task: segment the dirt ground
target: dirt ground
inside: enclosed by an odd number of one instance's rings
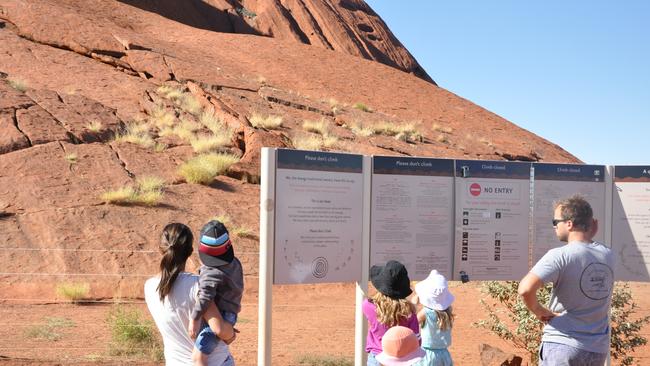
[[[108,352],[110,333],[105,320],[113,305],[112,300],[85,305],[25,302],[18,299],[4,300],[0,309],[0,318],[2,322],[0,329],[0,365],[117,365],[124,364],[155,365],[151,361],[110,356]],[[353,361],[354,349],[354,286],[347,284],[274,286],[273,292],[272,347],[272,365],[300,365],[300,359],[307,355],[314,358],[343,357]],[[451,286],[456,298],[454,306],[456,320],[453,332],[453,344],[450,350],[456,365],[480,365],[479,344],[485,343],[522,356],[526,360],[526,354],[484,330],[473,327],[472,322],[487,317],[479,302],[481,295],[479,291],[480,284],[475,282],[464,284],[453,282]],[[249,290],[244,300],[243,309],[238,326],[242,333],[231,348],[238,365],[255,365],[257,358],[257,317],[256,278],[248,277]],[[34,328],[45,323],[52,318],[72,320],[73,326],[57,328],[58,340],[53,341],[35,338],[32,334]],[[650,314],[650,284],[632,284],[633,297],[639,306],[639,315]],[[634,355],[639,366],[650,364],[650,345],[638,349]],[[125,301],[124,305],[137,307],[148,317],[146,307],[142,300]],[[650,327],[643,330],[643,336],[650,337]]]

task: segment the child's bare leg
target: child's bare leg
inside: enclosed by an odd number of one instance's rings
[[[203,353],[200,351],[195,347],[193,349],[192,357],[193,365],[196,366],[207,366],[207,363],[208,355]]]

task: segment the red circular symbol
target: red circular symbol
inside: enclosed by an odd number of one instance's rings
[[[479,196],[481,192],[481,186],[477,183],[473,183],[472,185],[471,183],[469,190],[472,196]]]

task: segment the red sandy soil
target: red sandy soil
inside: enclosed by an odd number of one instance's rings
[[[157,364],[146,360],[109,356],[107,351],[110,338],[110,333],[105,320],[113,304],[101,303],[89,305],[55,304],[24,304],[14,301],[3,304],[0,310],[3,326],[0,330],[0,365],[46,365],[69,364],[80,365]],[[325,285],[275,286],[273,290],[272,349],[272,365],[299,365],[299,360],[303,355],[322,356],[341,356],[353,361],[354,349],[354,285]],[[456,365],[480,365],[479,344],[485,343],[524,357],[525,364],[527,355],[487,331],[471,326],[472,322],[487,317],[478,301],[481,296],[478,283],[463,284],[453,281],[451,288],[456,297],[454,308],[456,320],[453,332],[453,344],[450,351]],[[238,365],[255,365],[257,361],[257,299],[252,295],[244,299],[244,304],[238,327],[242,332],[231,348]],[[61,329],[61,339],[55,342],[28,338],[25,333],[28,329],[50,317],[71,318],[76,326]],[[650,314],[650,284],[631,284],[633,296],[640,309],[638,316]],[[637,364],[644,365],[650,363],[650,345],[638,349],[634,354]],[[148,317],[146,307],[141,300],[135,300],[130,305],[139,308]],[[650,337],[650,327],[641,332],[646,337]],[[254,288],[256,279],[248,277],[249,284]]]

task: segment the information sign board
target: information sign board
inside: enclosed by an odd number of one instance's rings
[[[274,284],[295,284],[337,282],[357,282],[360,276],[363,205],[363,163],[361,155],[279,149],[277,152],[275,194],[276,210],[275,225]]]
[[[617,261],[615,273],[615,279],[619,281],[650,281],[650,166],[614,166],[614,179],[612,218],[612,247],[617,255]]]
[[[598,220],[600,227],[594,240],[609,245],[609,243],[604,243],[606,189],[605,178],[605,165],[556,164],[534,163],[533,224],[533,253],[532,264],[536,263],[548,250],[565,244],[557,239],[552,223],[554,206],[555,201],[580,193],[590,204],[593,211],[594,218]]]
[[[528,272],[529,221],[530,209],[530,164],[517,162],[457,160],[455,169],[456,177],[456,199],[455,212],[456,234],[453,279],[461,279],[462,274],[466,274],[472,280],[519,280]]]
[[[373,160],[371,222],[371,265],[383,264],[389,260],[398,260],[405,265],[412,280],[421,280],[427,277],[431,270],[435,269],[449,278],[452,273],[453,241],[453,223],[450,219],[453,215],[454,165],[451,159],[441,159],[375,156]]]

